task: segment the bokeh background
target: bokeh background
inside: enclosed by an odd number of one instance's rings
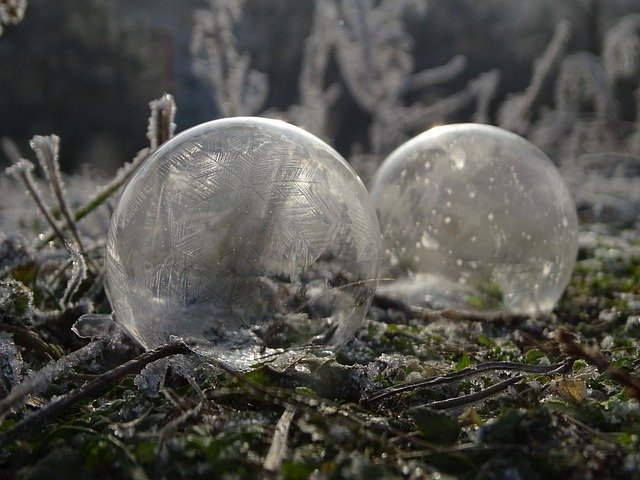
[[[204,0],[82,0],[31,0],[20,26],[7,27],[0,40],[0,136],[10,136],[25,148],[31,135],[55,132],[62,138],[62,164],[68,172],[87,162],[109,173],[143,146],[148,101],[167,91],[175,95],[178,105],[177,123],[179,130],[222,116],[204,82],[194,74],[190,44],[198,9],[209,7]],[[559,21],[566,18],[573,26],[567,52],[584,50],[600,55],[605,33],[628,13],[640,13],[640,0],[430,0],[423,15],[405,11],[406,30],[414,42],[409,47],[415,61],[415,71],[440,66],[460,54],[466,56],[466,67],[453,79],[418,93],[419,97],[431,100],[455,93],[479,73],[498,67],[501,77],[492,110],[507,93],[523,90],[529,83],[533,61],[542,53]],[[252,0],[246,3],[234,31],[239,49],[249,53],[253,68],[269,76],[269,92],[263,109],[276,108],[282,110],[296,102],[304,43],[312,28],[314,2],[310,0]],[[348,157],[350,145],[364,138],[368,117],[346,91],[331,115],[338,147]],[[467,120],[470,113],[463,108],[448,119],[452,121]],[[624,118],[632,121],[636,112],[623,103]],[[335,65],[329,65],[330,74],[340,76]]]

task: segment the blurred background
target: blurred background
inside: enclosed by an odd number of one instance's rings
[[[178,107],[176,122],[178,131],[205,121],[234,114],[273,116],[301,124],[328,140],[346,157],[352,159],[365,176],[383,155],[407,137],[436,123],[471,121],[501,124],[535,141],[554,156],[559,147],[544,135],[544,128],[557,128],[560,96],[577,95],[576,105],[562,105],[563,111],[573,109],[589,121],[597,117],[616,122],[617,142],[625,143],[619,136],[633,133],[636,116],[637,64],[640,58],[639,14],[640,0],[345,0],[210,0],[30,0],[19,25],[5,25],[0,44],[0,136],[12,137],[25,153],[32,135],[55,133],[61,137],[61,162],[64,170],[71,173],[85,163],[108,175],[144,147],[148,102],[166,92],[174,94]],[[629,38],[617,60],[603,57],[607,36],[625,18],[631,25],[618,37]],[[526,113],[509,112],[508,95],[537,89],[526,101]],[[575,72],[574,91],[559,93],[557,84],[563,73]],[[549,68],[535,76],[536,60],[555,46],[559,52],[547,52]],[[607,69],[607,61],[631,64]],[[399,121],[404,125],[389,133],[389,125]],[[563,61],[580,51],[573,65]]]

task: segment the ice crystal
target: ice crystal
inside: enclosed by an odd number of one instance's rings
[[[76,321],[72,327],[72,331],[81,338],[90,339],[104,339],[108,340],[118,338],[121,331],[118,325],[113,320],[111,315],[103,314],[93,314],[89,313],[83,315]]]
[[[107,292],[117,320],[125,330],[147,348],[163,343],[172,335],[209,340],[231,359],[254,356],[259,349],[282,348],[312,344],[329,348],[338,347],[348,340],[363,319],[375,287],[380,258],[380,235],[375,212],[364,186],[338,153],[306,131],[280,121],[243,117],[214,121],[189,129],[165,144],[144,163],[126,186],[112,218],[107,247]]]
[[[382,288],[385,292],[400,293],[414,303],[424,302],[480,310],[501,310],[513,313],[534,314],[551,311],[566,285],[575,261],[577,249],[577,221],[575,207],[568,191],[555,167],[542,151],[522,138],[496,127],[469,124],[433,128],[403,145],[387,158],[374,178],[372,196],[378,210],[383,239],[384,269],[397,279],[393,285]]]

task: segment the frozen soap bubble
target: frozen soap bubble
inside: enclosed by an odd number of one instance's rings
[[[535,146],[517,135],[496,127],[473,124],[461,124],[433,128],[407,142],[390,154],[373,179],[372,196],[378,212],[383,241],[383,274],[397,278],[393,284],[378,287],[382,293],[402,297],[411,304],[530,315],[550,312],[568,283],[577,255],[577,218],[574,203],[559,173],[545,154]]]
[[[242,117],[214,121],[189,129],[165,144],[145,162],[126,185],[113,215],[108,237],[106,262],[107,292],[117,322],[147,349],[158,346],[173,336],[210,340],[223,359],[251,362],[264,354],[302,346],[328,352],[343,345],[354,333],[364,317],[375,289],[380,261],[380,234],[375,210],[363,184],[340,155],[321,140],[299,128],[280,121]]]

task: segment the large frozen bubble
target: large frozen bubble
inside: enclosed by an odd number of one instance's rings
[[[397,281],[378,288],[383,293],[402,297],[412,304],[531,315],[550,312],[566,287],[575,263],[577,251],[577,219],[575,205],[559,173],[545,154],[523,138],[497,127],[474,124],[460,124],[433,128],[400,146],[382,164],[373,180],[372,197],[378,211],[383,240],[383,275],[393,276]]]
[[[212,121],[187,130],[162,146],[139,169],[124,188],[109,229],[106,260],[107,292],[117,322],[147,349],[166,342],[171,335],[207,340],[227,360],[249,361],[279,349],[306,347],[329,352],[345,344],[364,318],[376,286],[381,248],[377,217],[367,190],[342,157],[324,142],[301,129],[280,121],[245,117]]]

